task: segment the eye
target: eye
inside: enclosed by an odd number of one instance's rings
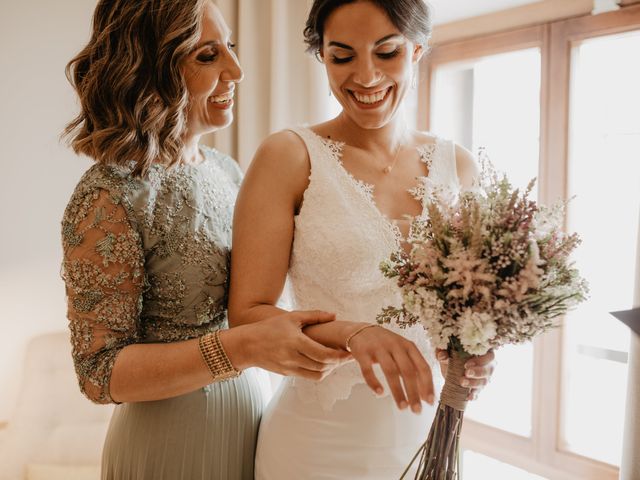
[[[384,59],[388,59],[392,58],[396,56],[400,53],[400,47],[397,47],[397,48],[389,52],[378,52],[377,55],[380,58]]]
[[[197,55],[196,59],[198,62],[205,63],[209,63],[214,62],[218,55],[217,51],[215,51],[207,50],[202,52]]]
[[[353,56],[341,57],[339,57],[334,54],[332,54],[330,58],[331,58],[332,63],[337,64],[341,64],[346,63],[352,60]]]

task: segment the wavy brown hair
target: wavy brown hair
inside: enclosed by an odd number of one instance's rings
[[[79,96],[81,111],[67,126],[63,134],[75,152],[86,155],[101,163],[125,165],[135,162],[134,175],[144,175],[152,163],[157,162],[172,166],[181,159],[188,104],[188,91],[180,68],[183,61],[195,47],[201,34],[201,18],[206,0],[100,0],[94,12],[91,39],[81,52],[69,62],[66,68],[67,77]]]

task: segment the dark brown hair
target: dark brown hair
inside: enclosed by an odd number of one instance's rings
[[[427,3],[423,0],[366,0],[382,9],[386,13],[390,20],[400,31],[406,37],[415,44],[426,45],[431,33],[432,27],[431,12]],[[322,46],[323,40],[324,26],[327,19],[332,12],[342,5],[353,3],[359,0],[314,0],[306,22],[304,33],[305,42],[308,46],[307,51],[315,54],[319,52]]]
[[[186,126],[186,116],[188,105],[188,91],[180,68],[183,60],[192,52],[201,34],[201,20],[206,0],[100,0],[94,12],[91,37],[87,45],[66,67],[67,77],[77,92],[82,110],[67,126],[64,133],[75,152],[87,155],[97,162],[124,165],[135,162],[134,175],[144,174],[152,163],[157,162],[172,165],[180,160]]]

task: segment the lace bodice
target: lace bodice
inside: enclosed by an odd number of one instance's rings
[[[65,211],[62,223],[63,262],[62,271],[68,298],[68,316],[72,337],[73,357],[81,389],[91,399],[100,403],[112,402],[108,387],[116,355],[127,345],[140,342],[166,342],[190,339],[226,325],[227,287],[233,206],[242,175],[234,160],[214,150],[202,147],[206,159],[198,165],[179,165],[169,169],[155,164],[144,179],[130,176],[131,169],[96,164],[87,171],[78,184]]]
[[[322,138],[307,128],[292,129],[304,142],[308,150],[311,166],[308,188],[305,192],[301,209],[295,220],[295,230],[289,274],[292,300],[296,309],[320,309],[336,313],[338,319],[375,323],[377,314],[387,305],[399,306],[401,301],[399,292],[393,281],[384,277],[378,265],[400,246],[401,238],[399,229],[377,209],[373,197],[373,186],[356,179],[343,167],[341,160],[342,144]],[[303,400],[316,402],[328,410],[337,400],[347,398],[353,386],[364,382],[357,363],[351,362],[334,371],[320,383],[294,377],[287,380],[296,389]],[[426,190],[441,186],[451,189],[459,189],[456,171],[454,143],[437,138],[435,143],[418,148],[421,158],[428,166],[428,177],[417,178],[417,185],[410,193],[423,200]],[[421,326],[402,329],[392,325],[387,327],[414,341],[430,363],[437,383],[443,381],[432,350]]]

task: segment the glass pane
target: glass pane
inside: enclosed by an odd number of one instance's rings
[[[591,284],[591,298],[567,318],[565,329],[565,360],[563,402],[563,429],[564,449],[616,465],[620,462],[626,392],[627,358],[629,339],[629,330],[607,313],[632,307],[640,202],[640,95],[640,64],[637,60],[640,49],[640,31],[630,34],[591,39],[574,48],[572,59],[572,90],[571,103],[569,185],[570,195],[575,195],[568,212],[568,228],[579,233],[584,240],[575,258],[579,268]]]
[[[521,480],[545,480],[545,478],[529,472],[472,451],[466,450],[463,454],[461,480],[475,480],[498,479]]]
[[[496,167],[507,174],[515,186],[523,187],[538,174],[539,144],[541,58],[539,49],[535,48],[486,57],[469,62],[446,65],[437,68],[434,73],[431,126],[434,133],[453,140],[476,153],[479,147],[484,147]],[[533,368],[533,345],[507,346],[496,353],[499,363],[491,383],[477,401],[468,406],[466,417],[523,436],[530,436]]]

